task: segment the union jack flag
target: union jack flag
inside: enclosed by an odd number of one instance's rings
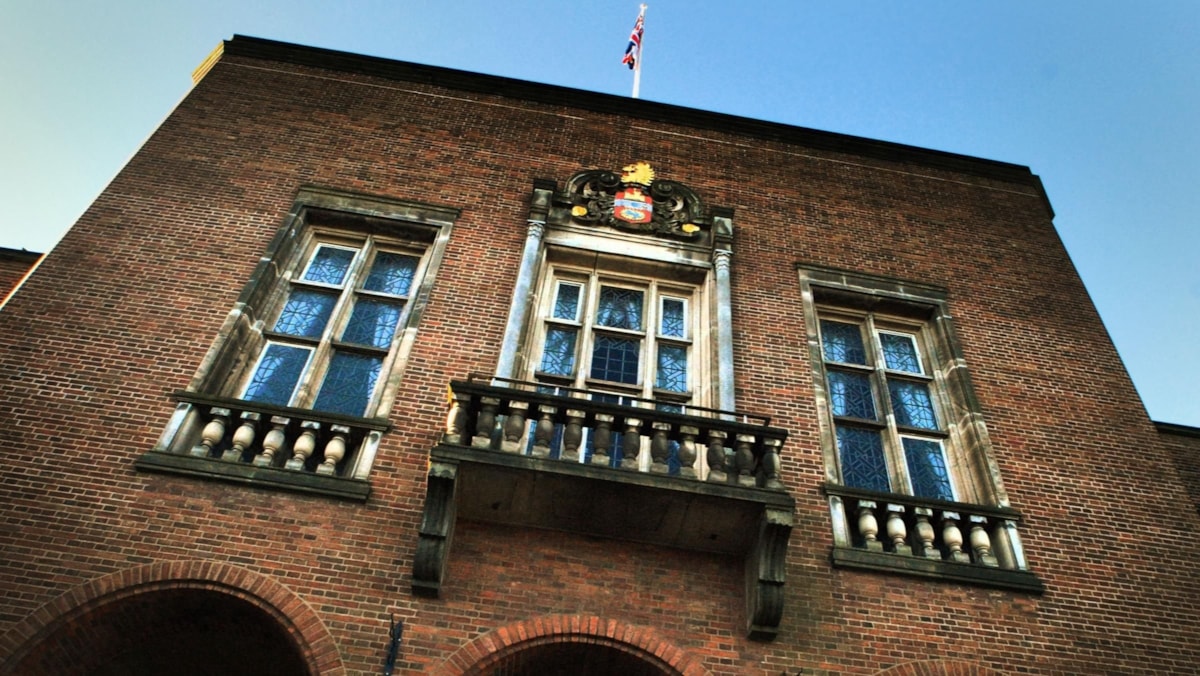
[[[644,18],[643,14],[639,14],[634,27],[631,32],[629,43],[621,63],[627,64],[629,69],[635,69],[639,62],[643,32],[643,22]]]

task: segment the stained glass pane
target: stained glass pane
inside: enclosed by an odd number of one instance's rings
[[[867,365],[867,360],[861,331],[859,325],[825,320],[820,321],[824,357],[828,361]]]
[[[937,421],[927,384],[898,380],[889,380],[888,387],[897,424],[928,429],[938,429]]]
[[[539,370],[545,373],[566,376],[570,376],[574,374],[576,342],[578,333],[576,329],[568,329],[557,327],[550,327],[547,332],[543,355]]]
[[[581,285],[560,283],[557,289],[557,293],[553,310],[553,317],[573,321],[577,321],[579,316],[579,303],[581,291]]]
[[[320,338],[337,300],[336,294],[305,289],[293,289],[282,311],[273,328],[276,331],[284,334],[314,338]]]
[[[390,347],[403,307],[401,303],[361,298],[356,304],[342,336],[343,341],[386,349]]]
[[[335,352],[331,359],[325,378],[313,407],[316,410],[359,416],[363,415],[372,393],[382,364],[382,357],[342,352]]]
[[[662,302],[662,314],[660,330],[661,335],[681,338],[686,337],[685,303],[682,299],[664,298]]]
[[[599,304],[597,310],[596,323],[601,326],[623,329],[636,330],[642,330],[643,291],[615,287],[601,286]]]
[[[888,369],[919,374],[923,373],[917,351],[914,337],[912,336],[880,332],[879,336],[884,356],[885,364]]]
[[[853,373],[834,370],[828,370],[829,393],[834,415],[855,417],[865,419],[876,419],[876,413],[869,376],[865,374]]]
[[[266,348],[252,377],[243,394],[245,400],[284,406],[289,404],[299,379],[308,361],[310,349],[301,347],[270,343]]]
[[[633,384],[638,383],[640,347],[640,340],[597,335],[594,342],[590,377],[610,381]]]
[[[404,296],[408,295],[414,278],[419,259],[413,256],[384,252],[380,252],[376,256],[363,287],[366,290]]]
[[[686,392],[688,387],[688,374],[687,349],[681,346],[667,345],[660,345],[658,351],[657,375],[655,387],[661,389],[676,392]]]
[[[950,500],[954,499],[949,475],[941,445],[938,441],[905,437],[902,440],[914,495],[922,497]]]
[[[344,281],[357,250],[339,248],[323,245],[318,247],[303,277],[307,281],[340,286]]]
[[[841,463],[843,483],[848,486],[883,492],[891,491],[881,437],[879,431],[850,427],[837,427],[836,434]]]

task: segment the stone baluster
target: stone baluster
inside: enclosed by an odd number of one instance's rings
[[[639,456],[641,448],[641,438],[640,429],[642,421],[636,418],[625,418],[625,430],[622,436],[622,451],[621,468],[634,471],[639,470]]]
[[[200,457],[209,457],[215,448],[224,437],[231,413],[230,409],[214,407],[209,410],[212,417],[201,432],[201,441],[189,451],[189,455]]]
[[[557,411],[557,407],[541,403],[538,407],[539,417],[534,432],[534,443],[531,454],[536,457],[546,457],[550,456],[554,433],[554,425],[553,418]]]
[[[561,459],[574,462],[579,462],[579,449],[582,442],[583,432],[583,425],[586,415],[585,411],[577,409],[566,409],[566,421],[564,425],[562,448],[560,455]]]
[[[497,412],[500,404],[500,399],[493,397],[480,397],[481,408],[477,418],[475,433],[470,444],[474,448],[491,448],[492,442],[492,436],[495,426]]]
[[[689,425],[680,425],[680,437],[678,453],[678,458],[680,465],[680,476],[688,478],[696,478],[695,464],[697,456],[697,452],[695,440],[700,428]]]
[[[914,511],[916,522],[915,529],[919,547],[918,555],[927,558],[940,559],[941,555],[934,545],[935,531],[930,521],[933,513],[932,509],[924,507],[915,507]]]
[[[894,553],[906,556],[912,556],[911,546],[907,543],[907,526],[903,517],[905,506],[897,504],[886,504],[887,515],[886,530],[887,536],[890,540]]]
[[[313,421],[302,421],[301,426],[301,433],[293,445],[293,456],[285,463],[285,468],[291,470],[302,470],[308,458],[315,450],[317,433],[320,429],[320,423]]]
[[[610,449],[612,444],[612,425],[615,416],[600,413],[595,415],[595,425],[592,438],[593,449],[590,464],[607,467],[611,465]]]
[[[446,421],[446,427],[443,437],[443,442],[447,444],[462,444],[465,433],[467,410],[470,402],[470,395],[460,395],[451,390],[448,397],[449,401],[449,408]]]
[[[737,485],[748,487],[755,487],[757,483],[753,474],[755,462],[753,453],[754,435],[744,434],[736,434],[736,442],[735,459],[737,474]]]
[[[707,480],[714,483],[728,483],[729,476],[726,470],[725,443],[728,433],[718,430],[709,430],[707,452],[706,458],[709,472]]]
[[[968,518],[971,526],[969,539],[975,562],[980,565],[991,567],[998,567],[999,563],[993,552],[989,534],[986,529],[987,517],[979,515],[970,515]]]
[[[277,453],[286,441],[286,428],[290,423],[290,418],[279,416],[273,416],[270,420],[271,428],[263,438],[262,447],[262,452],[255,456],[253,464],[260,467],[267,467],[272,465]]]
[[[316,469],[317,474],[330,475],[336,475],[336,464],[345,456],[347,440],[351,431],[348,426],[340,425],[331,425],[332,436],[326,444],[323,454],[323,461]]]
[[[668,460],[669,456],[669,435],[671,428],[671,424],[666,422],[652,422],[651,426],[653,431],[650,445],[651,459],[651,472],[665,474],[669,472]]]
[[[785,490],[780,478],[780,449],[782,445],[782,439],[766,438],[763,443],[764,447],[764,452],[761,469],[765,488],[776,490]]]
[[[509,403],[509,412],[504,423],[503,438],[501,442],[501,450],[512,453],[522,453],[526,438],[527,419],[529,403],[525,402],[514,401]]]
[[[865,548],[871,551],[883,551],[883,543],[878,540],[878,524],[874,510],[878,507],[874,501],[858,500],[858,532],[863,539]]]
[[[261,419],[261,414],[254,412],[244,412],[240,415],[242,422],[234,433],[232,439],[232,446],[222,454],[221,460],[228,462],[241,462],[246,449],[251,446],[256,436],[257,426]]]
[[[970,557],[962,548],[964,543],[963,536],[958,524],[961,518],[958,512],[942,511],[943,543],[949,550],[949,560],[964,563],[970,563]]]

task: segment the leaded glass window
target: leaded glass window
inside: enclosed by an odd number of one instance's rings
[[[929,376],[922,357],[921,327],[902,330],[899,322],[871,314],[854,315],[828,311],[818,322],[826,385],[827,402],[834,424],[841,478],[845,485],[883,492],[902,492],[939,499],[953,500],[953,483],[945,458],[943,441],[948,435],[940,427],[934,390],[937,382]]]
[[[382,371],[391,354],[422,259],[415,253],[385,249],[374,237],[366,236],[355,245],[316,243],[309,253],[301,274],[290,283],[286,298],[265,336],[269,337],[243,387],[242,399],[284,406],[310,407],[316,410],[359,416],[367,415]]]

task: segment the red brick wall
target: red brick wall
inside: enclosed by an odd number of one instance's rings
[[[1160,440],[1172,459],[1179,476],[1186,487],[1196,511],[1200,511],[1200,429],[1159,423]]]
[[[1181,672],[1200,660],[1199,594],[1187,553],[1200,525],[1166,454],[1052,226],[1038,186],[616,115],[226,55],[175,111],[68,234],[0,317],[0,511],[0,634],[28,631],[36,609],[101,576],[160,562],[192,561],[235,566],[285,586],[320,618],[349,673],[377,673],[383,661],[390,613],[406,621],[400,672],[432,669],[491,631],[538,617],[584,615],[644,628],[713,674],[870,673],[920,660],[953,660],[1004,673]],[[791,434],[783,453],[783,478],[797,502],[782,633],[772,644],[743,639],[741,561],[649,546],[459,522],[442,599],[413,598],[409,579],[424,490],[425,456],[440,432],[447,380],[494,367],[519,260],[533,178],[564,179],[583,167],[617,168],[640,158],[652,163],[659,176],[688,184],[710,204],[736,208],[732,280],[738,407],[768,413]],[[168,393],[185,387],[260,256],[304,183],[462,209],[405,374],[371,480],[373,493],[366,505],[134,471],[133,460],[152,447],[173,410]],[[819,489],[824,476],[795,263],[808,262],[945,286],[1011,503],[1027,517],[1022,532],[1030,565],[1048,587],[1043,597],[831,568],[829,511]]]

